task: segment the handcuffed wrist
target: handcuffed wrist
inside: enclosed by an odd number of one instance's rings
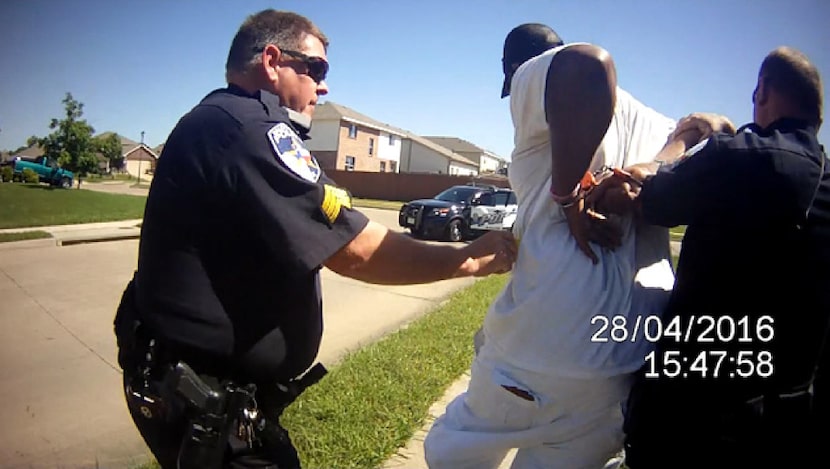
[[[564,195],[559,195],[554,192],[552,184],[549,191],[552,199],[558,204],[564,208],[574,205],[578,200],[581,188],[581,184],[578,182],[571,193]]]

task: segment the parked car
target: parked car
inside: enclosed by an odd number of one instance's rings
[[[38,176],[40,182],[45,182],[51,185],[68,189],[72,187],[74,175],[72,172],[59,167],[56,161],[45,156],[31,158],[23,157],[17,157],[7,163],[13,170],[13,179],[17,180],[22,179],[23,170],[28,168],[35,172]]]
[[[434,238],[452,241],[459,241],[472,238],[486,231],[493,230],[511,230],[516,219],[517,205],[515,193],[511,190],[492,186],[468,185],[457,185],[444,190],[431,199],[420,199],[404,203],[399,212],[399,225],[410,230],[416,238]]]

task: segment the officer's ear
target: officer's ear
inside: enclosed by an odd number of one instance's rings
[[[263,49],[261,53],[261,62],[265,73],[271,81],[277,80],[277,67],[282,53],[278,47],[272,44],[268,44]]]
[[[771,89],[768,84],[766,77],[760,76],[753,96],[753,101],[756,106],[762,106],[766,105],[770,97],[770,93]]]

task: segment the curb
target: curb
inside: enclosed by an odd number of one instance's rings
[[[138,239],[140,238],[140,232],[136,233],[130,233],[106,235],[90,236],[63,237],[55,239],[57,247],[89,243]]]

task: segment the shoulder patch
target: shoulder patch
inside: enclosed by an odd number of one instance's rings
[[[324,195],[321,207],[322,211],[326,216],[330,223],[334,223],[340,213],[342,206],[351,209],[352,207],[352,200],[350,194],[345,190],[328,184],[324,184]]]
[[[281,122],[270,128],[267,133],[270,142],[277,157],[293,172],[303,178],[311,182],[317,182],[321,174],[321,170],[319,165],[316,160],[305,147],[299,136],[285,123]]]

